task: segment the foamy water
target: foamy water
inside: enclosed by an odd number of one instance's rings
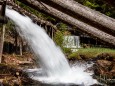
[[[37,64],[42,68],[31,70],[28,71],[31,77],[36,80],[40,81],[44,83],[56,84],[61,83],[65,83],[70,84],[68,83],[81,84],[85,84],[83,85],[88,86],[96,83],[97,81],[91,77],[92,73],[88,73],[83,71],[87,68],[86,67],[77,65],[73,65],[71,68],[65,56],[62,52],[60,48],[57,46],[55,44],[51,38],[47,35],[43,28],[42,28],[36,24],[32,22],[32,21],[29,17],[25,16],[24,16],[13,10],[7,8],[6,11],[6,16],[10,18],[19,28],[16,28],[17,32],[19,32],[20,36],[27,40],[27,41],[36,57],[35,56]]]

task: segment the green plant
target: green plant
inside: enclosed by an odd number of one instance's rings
[[[54,36],[54,40],[56,44],[62,48],[63,46],[63,32],[59,31],[57,31]]]
[[[93,9],[97,8],[98,6],[99,8],[99,5],[93,2],[93,3],[89,1],[85,1],[84,4],[84,5],[89,7]]]
[[[64,41],[63,43],[64,39],[64,34],[67,32],[61,31],[57,31],[55,34],[54,39],[55,43],[59,46],[60,46],[64,53],[66,54],[70,54],[71,53],[71,49],[67,48],[64,47]]]
[[[63,51],[67,56],[71,54],[72,52],[70,48],[67,48],[63,47]]]

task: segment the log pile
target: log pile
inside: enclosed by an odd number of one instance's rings
[[[114,46],[115,48],[115,37],[107,33],[106,33],[98,28],[96,28],[90,25],[78,20],[78,19],[75,18],[62,12],[57,9],[54,9],[56,8],[50,6],[43,2],[39,2],[36,0],[32,1],[34,0],[17,0],[25,4],[26,5],[27,5],[36,10],[42,12],[46,14],[50,14],[49,15],[59,19],[63,21],[68,24],[72,25],[79,28],[79,30],[84,32],[93,37],[96,38],[104,43],[109,45],[110,46]],[[115,19],[111,19],[110,17],[110,21],[112,21]],[[106,18],[107,20],[109,19],[107,18]],[[113,26],[114,28],[114,25]]]
[[[111,34],[115,36],[115,19],[113,19],[97,11],[95,11],[85,6],[84,6],[73,0],[60,0],[62,1],[58,0],[49,0],[48,2],[45,0],[41,0],[41,2],[45,3],[50,6],[61,11],[62,12],[63,12],[81,21],[87,23],[96,27],[97,28],[107,32],[107,33]]]

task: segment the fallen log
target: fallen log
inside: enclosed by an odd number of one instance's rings
[[[97,29],[97,28],[91,26],[85,23],[81,22],[78,20],[64,13],[63,13],[56,9],[51,7],[44,3],[41,3],[35,0],[34,1],[32,0],[17,0],[20,1],[25,4],[33,8],[34,9],[39,10],[37,11],[42,11],[43,12],[53,16],[65,22],[74,26],[78,27],[79,29],[80,30],[94,37],[99,39],[99,40],[103,41],[109,45],[110,46],[114,46],[115,48],[115,37],[106,33],[102,31]]]
[[[73,0],[48,0],[50,1],[42,0],[36,0],[39,1],[43,2],[50,6],[54,7],[54,8],[59,10],[75,18],[79,19],[79,20],[89,24],[95,27],[97,27],[97,28],[102,30],[106,32],[107,33],[111,34],[111,35],[115,36],[115,19],[113,19],[99,12],[93,10],[87,7],[80,4]]]

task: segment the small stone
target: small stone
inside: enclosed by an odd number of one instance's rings
[[[19,72],[16,72],[16,75],[19,76]]]

